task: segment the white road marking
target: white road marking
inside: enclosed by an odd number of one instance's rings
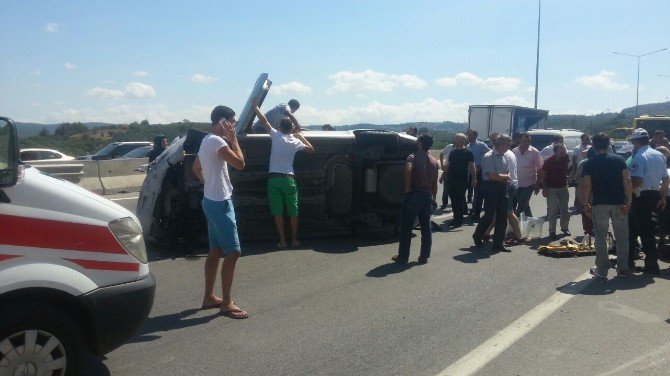
[[[138,197],[125,197],[127,198],[122,198],[110,199],[110,201],[117,201],[132,200],[140,198]]]
[[[640,363],[649,359],[653,359],[650,365],[648,361],[648,363],[635,369],[635,371],[639,372],[646,369],[662,364],[667,361],[668,350],[670,350],[670,341],[657,350],[640,356],[634,359],[611,370],[600,374],[600,376],[608,376],[617,374],[627,370]]]
[[[567,287],[562,290],[555,293],[546,300],[531,310],[463,357],[438,374],[438,376],[457,375],[461,376],[466,375],[472,375],[489,363],[517,341],[523,337],[590,284],[589,279],[593,278],[588,271],[578,277]]]

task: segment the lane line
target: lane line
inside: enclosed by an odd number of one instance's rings
[[[508,348],[531,331],[590,284],[593,278],[588,271],[578,277],[566,287],[551,296],[479,346],[439,373],[438,376],[459,375],[472,375],[488,364]]]
[[[138,197],[132,197],[120,198],[110,199],[110,201],[119,201],[128,200],[139,199],[139,195]]]

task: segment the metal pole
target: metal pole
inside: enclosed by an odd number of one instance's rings
[[[538,95],[538,88],[539,66],[539,62],[540,40],[540,30],[541,8],[541,0],[539,0],[538,9],[538,17],[537,40],[537,45],[536,62],[535,89],[534,108],[537,109]]]
[[[640,60],[641,56],[638,56],[637,61],[637,80],[636,99],[636,113],[635,117],[637,118],[638,116],[639,96],[639,87],[640,67]]]
[[[615,54],[627,56],[636,57],[637,59],[637,76],[636,97],[636,113],[635,117],[639,116],[638,115],[639,97],[639,91],[640,69],[640,59],[645,56],[664,51],[668,49],[669,48],[665,48],[658,50],[639,55],[630,54],[626,53],[618,52],[614,51],[613,53]]]

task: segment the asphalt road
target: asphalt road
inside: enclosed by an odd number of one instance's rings
[[[305,240],[301,249],[275,251],[270,243],[243,244],[243,257],[238,261],[233,292],[236,303],[252,315],[248,320],[234,320],[217,315],[217,310],[199,311],[203,286],[203,247],[169,248],[150,245],[151,267],[158,283],[154,309],[135,339],[101,359],[91,356],[87,375],[441,375],[668,375],[670,363],[670,328],[668,294],[670,273],[662,262],[662,275],[653,278],[640,274],[627,279],[594,280],[585,275],[595,258],[550,259],[535,253],[539,242],[513,247],[511,253],[488,255],[488,245],[476,250],[472,244],[472,225],[454,231],[433,233],[432,255],[428,264],[396,265],[389,260],[397,251],[397,238],[385,244],[370,244],[347,238]],[[132,209],[136,203],[132,195],[113,196],[117,203]],[[574,235],[582,234],[580,217],[573,215],[569,226]],[[536,196],[533,203],[536,214],[545,214],[544,201]],[[420,237],[413,238],[411,260],[417,260]],[[446,216],[435,217],[441,223]]]

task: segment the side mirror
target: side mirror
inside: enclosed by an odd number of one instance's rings
[[[0,187],[7,187],[15,185],[19,176],[19,153],[18,136],[15,124],[11,119],[0,117]]]

